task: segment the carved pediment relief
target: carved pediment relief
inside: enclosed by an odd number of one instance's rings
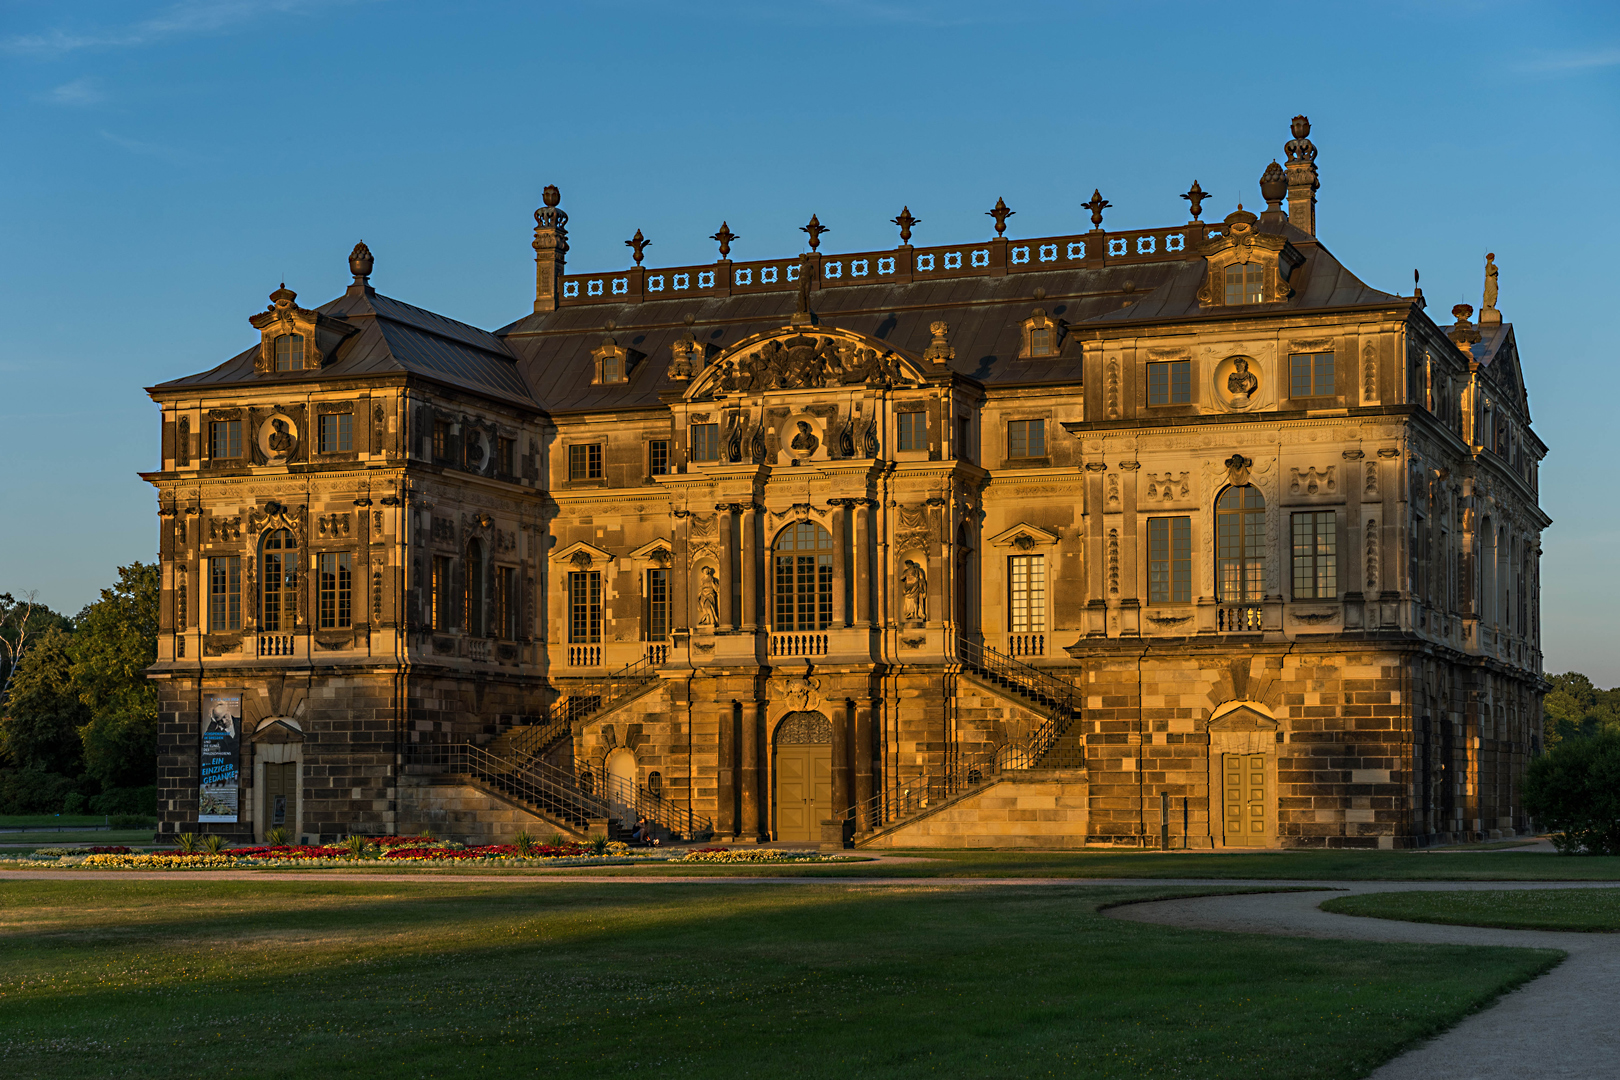
[[[628,553],[627,559],[644,561],[659,567],[665,567],[671,564],[672,560],[673,545],[668,538],[660,537]]]
[[[1240,703],[1219,714],[1210,721],[1209,728],[1210,732],[1275,732],[1279,726],[1278,721],[1269,715],[1269,710],[1257,703]]]
[[[1050,531],[1021,522],[989,538],[986,542],[991,546],[1010,547],[1020,550],[1030,550],[1036,547],[1053,545],[1059,542],[1059,537]]]
[[[261,374],[288,373],[320,369],[344,338],[358,331],[358,327],[341,317],[332,316],[296,306],[296,293],[283,285],[270,295],[271,303],[266,310],[249,317],[250,323],[261,332],[261,344],[254,369]]]
[[[761,393],[774,390],[829,388],[848,385],[900,386],[921,379],[921,366],[880,340],[841,330],[807,332],[808,328],[786,327],[749,338],[720,354],[706,370],[694,376],[685,396],[689,401],[733,393]]]
[[[262,744],[302,743],[305,739],[300,724],[296,719],[286,716],[267,717],[259,722],[250,738],[252,742]]]
[[[606,550],[584,542],[575,542],[552,554],[551,560],[554,564],[570,566],[577,569],[587,569],[614,561],[615,556]]]

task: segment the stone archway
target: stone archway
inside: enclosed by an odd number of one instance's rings
[[[1210,826],[1215,845],[1229,847],[1273,847],[1277,845],[1277,761],[1276,742],[1279,725],[1266,706],[1256,701],[1226,703],[1209,723],[1209,753],[1211,805]]]
[[[300,722],[291,716],[266,717],[259,722],[250,738],[253,749],[254,796],[249,803],[254,835],[258,842],[267,842],[267,833],[279,828],[286,834],[289,842],[302,842],[302,811],[301,786],[303,733]]]
[[[820,842],[822,822],[832,817],[832,752],[833,730],[830,718],[818,711],[799,711],[786,714],[776,726],[772,741],[772,817],[774,838],[781,841]]]

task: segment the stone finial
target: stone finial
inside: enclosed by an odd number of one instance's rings
[[[1420,271],[1415,267],[1413,271],[1414,283],[1414,302],[1421,308],[1426,306],[1426,300],[1420,285]]]
[[[1282,207],[1282,202],[1288,191],[1288,177],[1281,165],[1274,159],[1265,169],[1259,181],[1260,190],[1267,204],[1266,208],[1260,216],[1260,221],[1273,222],[1283,222],[1287,219]]]
[[[1502,321],[1500,312],[1497,308],[1498,290],[1498,268],[1494,261],[1495,257],[1494,253],[1488,253],[1486,257],[1483,308],[1480,313],[1480,325],[1499,325]]]
[[[1312,126],[1305,115],[1297,115],[1292,119],[1291,130],[1293,138],[1285,143],[1288,210],[1288,221],[1308,234],[1316,235],[1316,221],[1315,216],[1316,192],[1320,187],[1316,165],[1317,149],[1308,137]]]
[[[1187,193],[1182,193],[1179,197],[1190,201],[1192,219],[1195,223],[1200,218],[1202,209],[1202,202],[1208,197],[1208,193],[1204,192],[1196,179]]]
[[[645,247],[650,245],[650,241],[645,239],[639,227],[634,236],[623,243],[632,248],[634,253],[634,262],[638,267],[642,264]]]
[[[1101,229],[1103,218],[1103,210],[1113,205],[1100,195],[1100,189],[1094,189],[1094,194],[1088,202],[1081,204],[1084,208],[1091,210],[1091,219],[1093,226],[1093,232]]]
[[[1480,331],[1470,322],[1469,317],[1473,312],[1473,307],[1465,303],[1460,303],[1452,307],[1452,312],[1457,321],[1447,332],[1447,336],[1466,354],[1471,355],[1471,346],[1482,339]]]
[[[948,323],[942,320],[937,320],[930,323],[930,330],[933,338],[923,353],[924,359],[940,363],[946,363],[955,358],[955,349],[948,344]]]
[[[808,224],[799,228],[808,234],[811,251],[818,251],[820,236],[827,231],[831,231],[829,227],[824,226],[819,223],[818,217],[813,213]]]
[[[349,266],[357,284],[363,284],[372,272],[374,264],[374,257],[365,242],[361,241],[355,245],[349,256]]]
[[[921,223],[921,219],[913,217],[908,207],[904,206],[901,213],[890,221],[899,227],[902,245],[909,245],[912,227]]]
[[[730,244],[741,237],[731,231],[725,220],[719,230],[709,237],[719,243],[719,253],[722,259],[728,258],[730,253]]]
[[[536,253],[537,266],[535,312],[545,312],[557,310],[568,245],[566,226],[569,215],[560,209],[560,190],[554,185],[547,185],[543,191],[543,206],[534,212],[535,228],[532,246]]]
[[[285,282],[282,282],[278,289],[269,294],[269,298],[272,302],[270,306],[274,309],[294,308],[297,294],[286,287]]]
[[[687,381],[692,377],[696,366],[693,359],[699,348],[692,334],[688,331],[670,345],[672,357],[666,376],[672,381]]]
[[[985,215],[994,217],[997,236],[1000,237],[1004,234],[1007,218],[1014,215],[1016,211],[1008,208],[1002,198],[998,197],[997,204]]]

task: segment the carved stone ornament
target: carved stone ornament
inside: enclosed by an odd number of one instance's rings
[[[785,716],[775,730],[773,742],[777,745],[807,745],[830,744],[833,739],[833,729],[830,719],[818,711],[796,711]]]
[[[1313,467],[1302,470],[1295,468],[1291,469],[1290,494],[1313,494],[1323,493],[1332,494],[1336,492],[1335,466],[1329,465],[1322,472]]]
[[[1253,463],[1252,459],[1247,458],[1240,454],[1234,454],[1223,462],[1228,474],[1228,483],[1234,486],[1243,486],[1249,484]]]
[[[1260,363],[1251,356],[1238,355],[1226,358],[1214,366],[1212,377],[1212,387],[1215,399],[1222,407],[1232,411],[1247,411],[1267,403],[1271,395],[1262,383],[1262,372]]]
[[[343,339],[359,330],[344,317],[333,316],[298,307],[295,293],[283,284],[270,295],[271,302],[267,309],[249,317],[250,324],[261,332],[261,346],[255,361],[255,370],[261,374],[277,374],[277,339],[286,336],[291,340],[283,352],[283,373],[320,369]]]
[[[713,375],[707,375],[690,391],[693,396],[709,393],[745,393],[852,385],[891,386],[908,378],[896,352],[852,337],[820,336],[797,332],[768,338],[755,344],[746,344],[712,366]]]
[[[1259,270],[1261,277],[1260,302],[1267,303],[1284,300],[1293,294],[1288,280],[1306,259],[1283,235],[1256,230],[1259,217],[1241,208],[1224,218],[1224,226],[1217,235],[1206,239],[1199,248],[1206,261],[1207,273],[1198,293],[1198,301],[1205,306],[1225,305],[1225,270],[1231,265],[1240,264]],[[1245,288],[1244,304],[1250,302]]]

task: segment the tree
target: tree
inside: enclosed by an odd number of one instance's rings
[[[1544,700],[1546,743],[1550,747],[1566,739],[1590,737],[1604,730],[1620,731],[1620,689],[1603,690],[1596,688],[1585,675],[1573,671],[1549,677],[1553,687]]]
[[[1578,853],[1620,855],[1620,729],[1605,728],[1590,736],[1566,739],[1530,763],[1523,788],[1525,809],[1555,833],[1554,842],[1561,853]]]
[[[0,752],[11,764],[20,768],[77,776],[82,770],[82,746],[78,730],[89,720],[89,712],[79,698],[72,676],[71,635],[54,625],[36,637],[23,656],[11,685],[5,716],[0,717]]]
[[[30,591],[19,600],[10,593],[0,594],[0,704],[5,701],[18,665],[36,637],[51,627],[71,630],[71,621],[36,601],[37,593]]]
[[[119,581],[79,614],[70,648],[73,683],[81,703],[89,709],[89,719],[79,729],[86,770],[107,788],[142,787],[155,783],[157,689],[145,677],[145,669],[155,662],[159,614],[159,566],[138,562],[119,569]]]

